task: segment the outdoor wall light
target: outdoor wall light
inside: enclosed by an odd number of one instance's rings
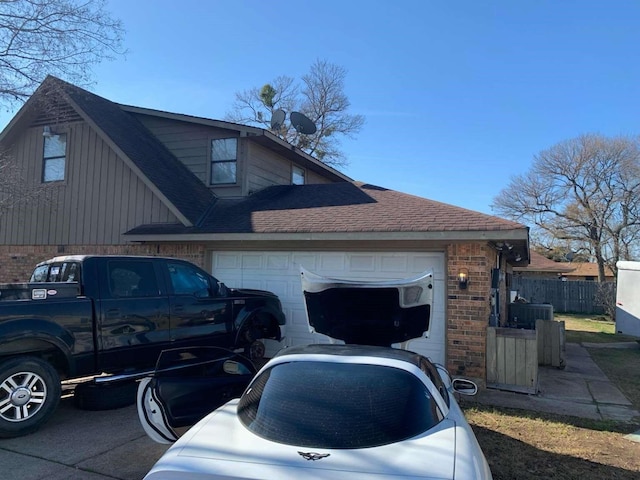
[[[457,276],[459,287],[459,289],[463,290],[467,288],[468,284],[469,274],[468,270],[465,268],[461,268]]]

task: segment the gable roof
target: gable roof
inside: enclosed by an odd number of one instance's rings
[[[214,199],[213,193],[146,128],[132,115],[124,111],[115,103],[53,77],[48,77],[48,80],[59,84],[72,102],[80,111],[87,122],[93,124],[94,128],[110,139],[119,151],[136,166],[142,177],[148,179],[150,188],[156,188],[161,195],[191,224],[196,224],[205,213]],[[184,195],[185,190],[190,195]]]
[[[215,198],[212,192],[181,162],[133,115],[126,112],[117,104],[49,75],[1,134],[0,140],[5,138],[10,130],[19,123],[21,115],[31,114],[47,101],[41,102],[40,96],[62,96],[74,109],[122,159],[180,220],[184,225],[195,225],[204,215]],[[190,195],[183,195],[186,190]]]
[[[52,96],[61,96],[75,109],[76,113],[94,129],[180,220],[186,226],[197,225],[216,198],[212,191],[180,161],[138,120],[137,115],[147,115],[237,131],[251,140],[299,163],[304,167],[322,174],[336,181],[352,181],[349,177],[309,155],[264,129],[217,120],[138,107],[118,104],[55,77],[49,75],[2,132],[0,136],[0,141],[5,139],[22,118],[34,113],[42,106],[48,107]],[[190,195],[183,195],[186,190]]]
[[[412,240],[512,242],[517,243],[517,255],[511,254],[516,261],[529,261],[528,227],[512,221],[376,186],[355,182],[262,129],[195,117],[120,105],[53,77],[48,77],[0,135],[1,142],[19,125],[25,125],[37,109],[36,96],[54,93],[61,95],[83,120],[87,122],[174,213],[181,223],[139,225],[125,234],[133,241],[158,241],[248,239],[329,239]],[[268,187],[244,199],[219,199],[142,124],[137,115],[167,116],[178,120],[240,130],[241,134],[275,151],[322,169],[325,173],[333,171],[335,183],[304,185],[283,185]]]

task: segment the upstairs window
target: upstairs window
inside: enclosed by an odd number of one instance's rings
[[[212,140],[211,147],[212,154],[211,159],[212,163],[211,170],[211,184],[235,184],[237,181],[237,138],[228,138],[224,139],[218,139]]]
[[[294,165],[292,168],[292,176],[291,181],[292,185],[304,185],[305,183],[305,171],[304,169]]]
[[[62,134],[58,135],[44,136],[43,174],[43,182],[63,181],[65,173],[66,153],[66,134]]]

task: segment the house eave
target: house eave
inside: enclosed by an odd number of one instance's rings
[[[528,232],[520,230],[502,230],[498,231],[445,231],[423,232],[281,232],[259,233],[197,233],[175,234],[125,234],[128,241],[136,242],[198,242],[221,241],[277,241],[281,240],[300,241],[390,241],[407,240],[464,242],[479,241],[515,241],[525,242],[528,249]]]

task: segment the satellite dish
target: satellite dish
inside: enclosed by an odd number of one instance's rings
[[[273,112],[270,124],[271,125],[271,129],[276,130],[280,130],[285,120],[286,116],[285,110],[279,109]]]
[[[315,133],[317,129],[313,121],[300,112],[291,112],[290,116],[290,120],[292,125],[299,133],[310,135]]]

